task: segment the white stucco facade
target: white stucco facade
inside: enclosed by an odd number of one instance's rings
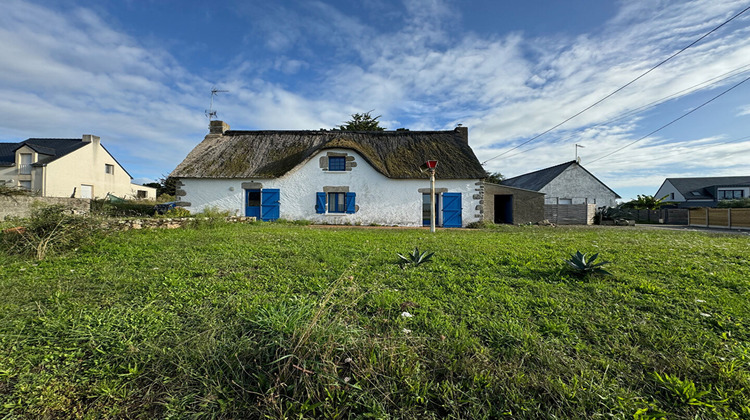
[[[291,220],[309,220],[315,223],[328,224],[367,224],[414,226],[422,226],[422,194],[429,185],[429,179],[390,179],[375,170],[356,152],[346,149],[325,149],[280,177],[272,179],[227,179],[181,178],[183,195],[179,199],[190,204],[187,208],[193,213],[197,213],[208,207],[215,207],[239,215],[245,215],[245,187],[252,183],[254,189],[260,185],[264,189],[280,189],[279,218]],[[479,210],[481,201],[479,179],[451,180],[440,179],[440,172],[438,167],[436,189],[440,192],[461,193],[461,226],[481,219]],[[356,210],[353,214],[339,213],[317,213],[316,208],[316,194],[330,190],[356,193]],[[321,168],[320,159],[329,152],[344,153],[353,158],[356,164],[351,170],[339,171],[329,171]],[[438,223],[442,220],[439,214]]]
[[[605,206],[613,207],[617,205],[616,201],[617,195],[579,165],[571,165],[546,185],[538,191],[545,194],[545,204],[594,204],[598,207]]]
[[[664,201],[667,202],[674,202],[674,203],[686,201],[685,198],[669,180],[666,180],[659,189],[655,195],[656,198],[666,197]]]

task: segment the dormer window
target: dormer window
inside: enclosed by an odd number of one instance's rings
[[[342,156],[333,156],[328,158],[329,171],[346,171],[346,157]]]
[[[105,173],[108,174],[114,174],[114,165],[109,164],[105,164]]]

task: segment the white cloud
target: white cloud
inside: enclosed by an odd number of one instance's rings
[[[378,1],[361,4],[376,15],[372,20],[362,19],[322,1],[307,2],[292,9],[277,3],[236,5],[238,15],[247,20],[248,34],[243,41],[249,51],[225,60],[225,68],[209,70],[211,75],[192,73],[165,50],[146,47],[139,39],[111,28],[102,16],[84,7],[61,12],[18,0],[7,1],[0,19],[0,122],[6,136],[79,136],[84,132],[102,135],[104,142],[125,155],[122,163],[157,167],[156,173],[138,174],[154,178],[171,169],[204,136],[210,89],[213,84],[230,91],[215,98],[220,117],[239,129],[314,129],[339,125],[352,113],[373,110],[389,128],[442,129],[461,123],[470,128],[470,141],[481,162],[551,127],[615,90],[744,7],[741,1],[698,0],[687,2],[621,1],[619,13],[596,33],[574,37],[561,34],[531,38],[516,33],[488,35],[462,31],[462,14],[449,2],[438,0],[408,0],[384,8]],[[555,131],[510,154],[533,148],[515,158],[492,160],[486,168],[512,176],[574,158],[574,142],[587,145],[581,152],[585,161],[633,141],[641,120],[635,116],[593,127],[677,92],[681,97],[699,88],[694,85],[745,65],[750,54],[750,19],[743,16],[608,100]],[[688,154],[712,142],[698,139],[677,142],[665,137],[644,140],[591,167],[601,179],[621,185],[658,179],[647,170],[655,164],[676,169]],[[742,142],[707,148],[705,156],[722,157],[722,165],[739,165]],[[750,115],[750,106],[739,108],[739,115]],[[638,163],[661,155],[664,161]],[[647,171],[634,178],[633,171]]]

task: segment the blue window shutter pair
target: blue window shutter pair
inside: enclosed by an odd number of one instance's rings
[[[345,195],[345,212],[349,214],[355,213],[356,209],[356,194],[353,192],[347,192]],[[316,192],[316,203],[315,208],[317,214],[324,214],[326,211],[326,193],[322,192]]]

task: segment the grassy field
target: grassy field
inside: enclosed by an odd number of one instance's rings
[[[433,235],[422,229],[369,229],[257,224],[117,233],[63,255],[52,255],[41,261],[0,254],[0,418],[542,418],[703,419],[750,418],[750,237],[618,228],[505,227],[483,230],[439,231]],[[566,270],[563,259],[576,251],[601,253],[612,276],[577,277]],[[396,254],[409,252],[416,246],[436,253],[432,263],[401,268]]]

